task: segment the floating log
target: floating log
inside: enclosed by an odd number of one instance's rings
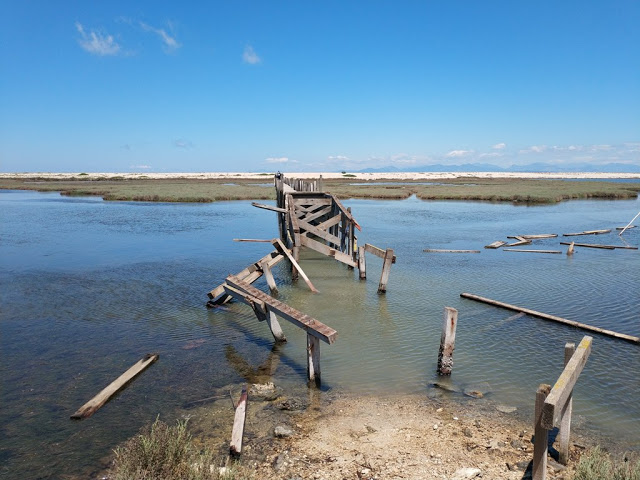
[[[563,234],[563,236],[572,236],[591,235],[595,235],[609,233],[612,231],[610,229],[606,229],[604,230],[592,230],[580,232]]]
[[[423,252],[432,253],[481,253],[480,250],[465,250],[445,249],[424,249]]]
[[[88,402],[78,409],[70,418],[73,419],[81,419],[90,417],[92,415],[107,402],[110,398],[124,387],[138,375],[147,368],[159,358],[159,354],[148,354],[140,360]]]
[[[640,344],[640,338],[629,335],[616,332],[585,324],[575,321],[556,316],[543,313],[533,310],[501,302],[469,293],[460,293],[461,297],[481,302],[518,312],[522,312],[528,315],[561,323],[585,330],[591,331],[623,340],[638,344]]]
[[[510,249],[506,248],[502,250],[508,252],[523,252],[534,253],[555,254],[560,254],[563,252],[556,250],[545,250],[523,249]]]
[[[274,206],[262,204],[256,203],[258,202],[251,202],[252,206],[259,208],[277,212],[280,213],[287,213],[287,210],[285,209]]]
[[[235,457],[239,456],[241,454],[242,446],[242,441],[245,421],[246,413],[246,407],[248,394],[247,393],[247,386],[245,383],[241,395],[236,407],[230,445],[230,454]]]
[[[612,250],[613,249],[621,249],[638,250],[638,247],[628,246],[614,245],[592,244],[579,243],[569,242],[560,242],[561,245],[569,245],[572,243],[578,247],[586,247]]]
[[[559,236],[556,234],[531,234],[529,235],[509,236],[506,238],[522,239],[531,240],[535,239],[539,239],[554,238]]]
[[[637,227],[634,225],[628,225],[630,226],[622,227],[616,227],[616,230],[621,230],[623,231],[627,229],[632,229]]]
[[[501,247],[509,243],[501,240],[498,241],[496,241],[484,247],[486,249],[496,249]]]

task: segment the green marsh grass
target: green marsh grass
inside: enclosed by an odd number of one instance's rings
[[[608,454],[599,447],[595,447],[582,455],[577,465],[573,480],[640,480],[640,460],[630,461],[625,457],[619,461],[614,462]]]

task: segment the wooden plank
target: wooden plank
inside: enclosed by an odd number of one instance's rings
[[[594,234],[596,235],[610,233],[611,231],[611,229],[602,229],[598,230],[593,230],[585,231],[582,233],[589,234]]]
[[[302,197],[294,194],[294,201],[296,206],[307,206],[328,205],[332,205],[332,199],[322,194],[323,195],[316,198]]]
[[[338,224],[340,221],[340,217],[341,216],[337,215],[315,226],[318,228],[322,230],[326,230],[331,227]]]
[[[366,251],[380,258],[384,259],[386,251],[370,244],[366,243],[364,246],[365,250]],[[392,260],[392,263],[396,263],[396,257],[395,254]]]
[[[282,302],[270,296],[232,275],[227,278],[227,284],[252,296],[265,303],[268,311],[272,311],[279,316],[284,319],[303,329],[312,335],[329,344],[334,343],[337,337],[337,333],[334,329]]]
[[[604,249],[612,250],[615,249],[619,249],[638,250],[638,247],[636,247],[625,245],[615,245],[593,244],[577,243],[573,242],[560,242],[561,245],[569,245],[572,243],[576,246],[581,247],[586,247]]]
[[[634,225],[628,225],[630,226],[622,227],[616,227],[616,230],[620,230],[623,231],[627,229],[632,229],[637,227]]]
[[[327,245],[312,239],[306,236],[302,236],[301,241],[302,245],[307,247],[313,250],[328,256],[332,257],[341,262],[347,265],[355,268],[357,266],[350,256],[330,247]]]
[[[127,385],[131,381],[159,358],[159,354],[147,354],[115,380],[101,391],[94,397],[77,410],[70,418],[73,419],[81,419],[90,417],[110,399],[115,394]]]
[[[518,240],[519,241],[515,242],[505,245],[508,247],[513,247],[518,246],[531,244],[531,240],[529,240],[521,236],[516,236],[514,237],[508,237],[510,238],[514,238]]]
[[[280,213],[286,213],[288,212],[284,209],[279,207],[256,203],[258,202],[251,202],[252,206],[259,208],[268,210]]]
[[[432,253],[481,253],[481,251],[479,250],[466,250],[444,249],[424,249],[423,252]]]
[[[270,268],[267,262],[265,261],[260,263],[261,269],[269,287],[272,295],[278,295],[278,289],[274,278]]]
[[[548,395],[550,390],[550,386],[546,384],[541,384],[538,388],[536,394],[534,418],[534,448],[532,464],[532,480],[545,480],[546,476],[548,444],[548,430],[542,425],[541,418],[545,400]]]
[[[240,239],[234,238],[233,241],[236,242],[243,242],[262,243],[271,243],[271,239]]]
[[[567,400],[560,419],[559,432],[557,438],[558,442],[559,462],[564,465],[568,465],[569,455],[569,447],[571,426],[572,406],[572,392]],[[576,348],[574,343],[566,343],[564,353],[564,364],[565,368],[575,352]]]
[[[378,289],[377,293],[382,294],[386,292],[386,288],[387,284],[394,255],[393,249],[387,249],[384,256],[382,271]]]
[[[254,298],[250,295],[226,283],[224,284],[225,292],[236,300],[241,302],[253,308],[258,307],[261,311],[266,312],[266,305],[262,302]],[[262,321],[266,320],[266,315],[256,315],[259,321]]]
[[[572,392],[575,384],[586,363],[591,351],[592,341],[592,337],[585,336],[577,347],[575,352],[571,358],[549,394],[545,400],[541,416],[541,425],[548,430],[552,429],[557,425],[564,407]]]
[[[568,325],[585,330],[598,333],[634,343],[640,344],[640,338],[629,335],[616,332],[585,324],[575,321],[556,316],[543,313],[533,310],[501,302],[476,295],[468,293],[460,293],[461,297],[500,307],[544,319],[549,320]]]
[[[530,234],[528,235],[509,236],[506,238],[519,239],[531,240],[538,239],[554,238],[559,236],[556,234]]]
[[[235,410],[234,421],[232,431],[230,446],[230,454],[235,457],[237,457],[241,454],[242,448],[242,443],[246,413],[246,408],[248,396],[247,391],[248,389],[246,383],[243,387],[241,395]]]
[[[287,256],[299,274],[304,280],[309,287],[311,291],[315,293],[319,293],[302,269],[286,247],[281,240],[276,238],[272,242],[275,248]]]
[[[332,197],[333,201],[340,211],[345,214],[345,215],[354,225],[359,231],[361,231],[361,227],[360,226],[355,219],[351,214],[343,205],[338,198],[334,195],[332,195]]]
[[[523,252],[534,253],[555,254],[561,254],[562,252],[563,251],[553,250],[544,250],[526,249],[522,249],[506,248],[502,250],[508,252]]]
[[[501,247],[507,244],[508,242],[503,241],[499,240],[500,241],[496,241],[490,244],[485,246],[484,248],[489,249],[496,249]]]
[[[453,363],[453,354],[455,346],[455,339],[458,315],[458,311],[456,309],[449,307],[445,307],[444,312],[443,325],[437,365],[437,371],[439,375],[451,375]]]
[[[362,246],[358,248],[358,260],[359,278],[362,279],[366,279],[366,267],[365,250]]]
[[[310,222],[324,216],[325,215],[329,215],[331,212],[331,208],[330,206],[328,207],[323,207],[323,208],[312,213],[309,213],[301,215],[297,215],[297,218],[304,219],[306,222]]]
[[[300,225],[301,231],[304,230],[317,236],[335,245],[340,245],[340,240],[336,237],[328,232],[320,229],[301,220]]]

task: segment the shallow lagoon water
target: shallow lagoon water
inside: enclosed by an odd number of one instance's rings
[[[299,330],[282,321],[289,342],[275,351],[270,333],[243,304],[230,304],[226,309],[206,310],[206,292],[269,251],[268,244],[235,243],[232,238],[271,238],[277,235],[276,214],[251,207],[250,202],[222,202],[209,205],[107,202],[94,198],[68,198],[53,194],[0,191],[0,401],[0,475],[6,478],[58,478],[66,473],[85,476],[100,468],[114,447],[159,416],[170,422],[184,413],[184,403],[210,396],[212,389],[245,381],[246,371],[237,369],[238,356],[255,369],[275,357],[278,361],[273,380],[288,392],[305,390],[305,338]],[[360,282],[355,272],[310,251],[302,254],[301,264],[320,292],[313,295],[302,281],[292,284],[284,261],[274,270],[282,300],[338,330],[335,345],[321,345],[324,388],[370,394],[395,392],[432,394],[443,309],[447,305],[460,310],[452,382],[462,386],[485,381],[491,390],[487,398],[530,412],[538,383],[553,383],[562,369],[564,343],[581,339],[585,332],[525,316],[511,321],[511,312],[459,298],[463,290],[640,337],[640,256],[639,251],[578,249],[573,258],[562,255],[519,254],[481,248],[486,244],[516,234],[557,233],[624,226],[640,209],[639,200],[581,201],[533,207],[471,202],[424,202],[413,198],[402,201],[346,200],[363,228],[359,242],[394,248],[399,261],[392,268],[387,295],[376,295],[381,260],[367,256],[368,281]],[[593,351],[575,392],[574,413],[586,428],[640,448],[640,346],[594,334]],[[147,352],[158,352],[161,359],[91,418],[77,423],[68,416]],[[428,254],[423,248],[480,249],[482,254]],[[614,233],[592,237],[574,237],[586,242],[619,243],[619,237]],[[561,249],[559,239],[537,240],[531,248]],[[640,244],[640,228],[626,231],[623,238],[633,246]]]

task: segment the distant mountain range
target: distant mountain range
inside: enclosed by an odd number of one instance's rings
[[[493,164],[477,163],[466,163],[468,164],[454,165],[432,164],[400,169],[393,166],[389,166],[377,168],[368,168],[358,171],[362,173],[416,172],[530,172],[539,173],[544,172],[555,173],[578,172],[611,173],[640,173],[640,165],[616,163],[610,163],[597,165],[586,163],[577,163],[566,165],[561,165],[550,163],[535,163],[523,165],[513,165],[509,167],[501,167]]]

